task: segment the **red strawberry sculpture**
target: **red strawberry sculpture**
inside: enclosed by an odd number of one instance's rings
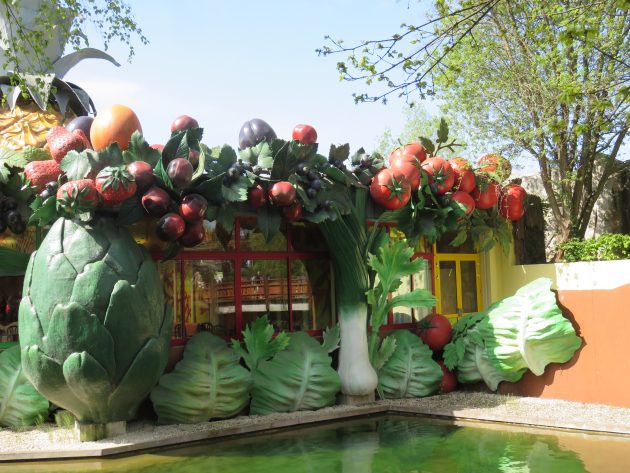
[[[114,207],[135,194],[137,187],[133,177],[123,166],[119,167],[106,167],[98,174],[95,181],[96,189],[100,195],[103,205],[110,207]]]
[[[73,150],[80,152],[90,147],[89,141],[84,133],[79,130],[75,130],[71,132],[60,126],[55,126],[49,130],[46,139],[49,151],[54,160],[59,163],[65,157],[68,152]]]
[[[57,206],[66,213],[70,215],[75,215],[93,210],[99,204],[99,197],[93,179],[82,179],[68,182],[59,187],[56,195],[57,201]]]
[[[43,161],[33,161],[27,164],[24,169],[24,176],[27,181],[29,181],[30,186],[38,193],[44,189],[47,183],[58,180],[58,179],[61,174],[61,170],[58,162],[54,160],[45,160]]]

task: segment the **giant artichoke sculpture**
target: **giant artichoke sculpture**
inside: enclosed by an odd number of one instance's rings
[[[81,423],[104,423],[129,420],[134,417],[138,406],[155,385],[167,362],[172,324],[172,309],[165,306],[162,286],[154,263],[145,249],[137,244],[129,232],[106,217],[90,224],[61,218],[55,222],[38,250],[32,254],[26,273],[19,315],[19,326],[23,368],[26,375],[40,393],[54,403],[72,412]]]

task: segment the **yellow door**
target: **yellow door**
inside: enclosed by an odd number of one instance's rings
[[[481,311],[480,262],[479,254],[459,254],[435,253],[434,262],[435,293],[437,298],[437,312],[447,317],[453,324],[466,313]]]

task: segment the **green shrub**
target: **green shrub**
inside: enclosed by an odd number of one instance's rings
[[[630,259],[630,235],[624,234],[606,234],[597,238],[588,240],[572,239],[562,245],[565,261],[569,262],[586,261],[604,261],[611,260]]]

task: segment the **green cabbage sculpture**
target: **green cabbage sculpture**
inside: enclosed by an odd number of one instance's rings
[[[24,375],[21,363],[20,349],[17,345],[0,353],[0,426],[16,428],[32,425],[44,420],[48,414],[49,403],[33,386]]]
[[[428,396],[439,391],[443,373],[441,367],[432,358],[432,350],[417,336],[408,330],[398,330],[389,335],[395,339],[395,350],[389,359],[378,372],[379,383],[377,388],[384,398],[407,398]]]
[[[304,332],[291,333],[290,341],[287,349],[278,353],[270,360],[261,362],[254,374],[254,384],[252,390],[252,402],[250,408],[251,414],[262,415],[278,412],[291,412],[301,410],[316,410],[334,404],[336,395],[341,387],[339,375],[331,366],[332,360],[327,352],[317,340]]]
[[[151,399],[158,417],[158,422],[163,424],[174,423],[196,423],[218,418],[227,418],[236,415],[249,404],[252,374],[239,363],[240,357],[228,346],[224,340],[208,332],[202,332],[195,335],[186,345],[183,358],[176,366],[173,372],[162,375],[158,384],[151,393]]]
[[[456,368],[458,380],[463,383],[473,383],[483,380],[491,390],[496,390],[501,381],[517,382],[529,368],[535,375],[542,375],[548,363],[563,363],[569,361],[582,344],[581,338],[577,336],[571,322],[565,318],[557,304],[555,295],[551,290],[551,280],[547,278],[540,278],[517,290],[516,294],[491,305],[485,312],[470,314],[460,319],[454,328],[452,340],[444,349],[444,360],[447,367],[452,370]]]
[[[26,375],[40,393],[57,405],[71,412],[80,423],[104,424],[133,418],[139,405],[155,385],[167,362],[172,328],[172,311],[164,302],[163,290],[156,267],[146,250],[135,242],[131,234],[108,218],[101,218],[91,223],[60,219],[54,223],[38,250],[32,254],[25,276],[22,300],[19,311],[19,326],[23,368]]]

